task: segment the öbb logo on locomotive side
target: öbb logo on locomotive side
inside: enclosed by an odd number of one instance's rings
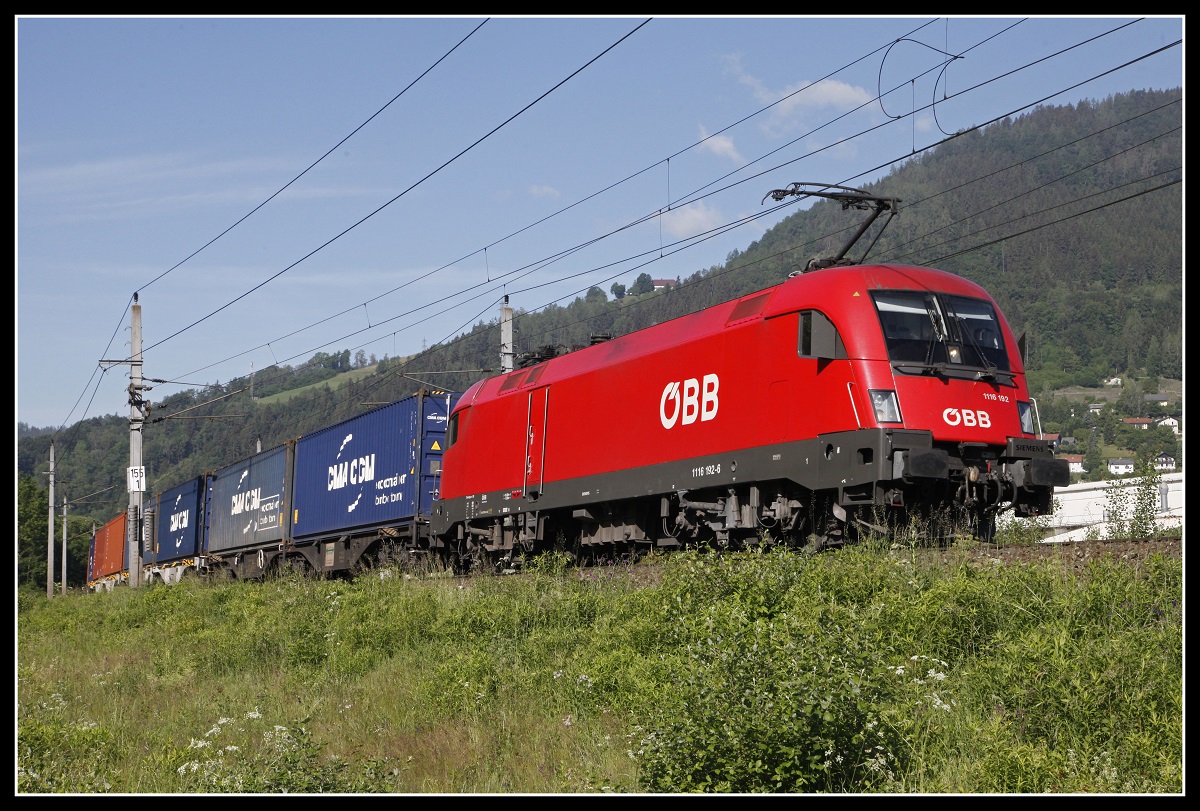
[[[971,427],[991,428],[991,421],[989,413],[983,410],[959,409],[951,407],[943,410],[942,417],[947,424],[953,426],[963,425]]]
[[[703,376],[703,383],[694,378],[690,378],[682,382],[682,396],[680,382],[674,380],[665,386],[660,399],[660,419],[665,429],[672,429],[678,421],[681,425],[687,425],[698,421],[708,421],[716,417],[719,404],[717,394],[719,386],[718,375],[709,373]],[[668,417],[668,401],[673,404]]]

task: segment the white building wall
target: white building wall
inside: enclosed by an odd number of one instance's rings
[[[1044,519],[1054,535],[1048,541],[1080,540],[1089,532],[1098,537],[1104,537],[1105,509],[1109,501],[1109,486],[1116,485],[1130,490],[1125,502],[1130,510],[1135,502],[1135,492],[1141,478],[1092,482],[1084,482],[1055,490],[1055,513]],[[1160,479],[1157,520],[1165,526],[1182,526],[1184,493],[1183,473],[1163,474]],[[999,521],[999,528],[1011,521],[1022,521],[1030,519],[1015,519],[1009,514]]]

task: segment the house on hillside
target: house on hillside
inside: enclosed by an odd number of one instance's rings
[[[1125,425],[1143,430],[1148,430],[1152,422],[1151,418],[1137,417],[1131,417],[1129,418],[1123,418],[1122,421]]]
[[[1099,414],[1103,409],[1105,405],[1104,403],[1090,403],[1088,405],[1089,413],[1094,414]]]
[[[1148,405],[1154,405],[1166,408],[1169,404],[1169,397],[1164,394],[1145,394],[1143,398],[1144,403]]]
[[[1122,379],[1119,377],[1114,377],[1107,379],[1106,378],[1104,382],[1106,386],[1111,386],[1118,387],[1122,385]]]
[[[1180,434],[1178,418],[1168,416],[1154,420],[1154,425],[1169,428],[1174,435],[1178,436]]]
[[[656,279],[652,281],[654,291],[656,292],[660,290],[676,287],[677,283],[674,279]]]
[[[1079,454],[1061,454],[1058,458],[1068,461],[1070,473],[1081,474],[1086,472],[1083,466],[1084,455]]]
[[[1162,472],[1174,472],[1176,469],[1176,462],[1175,457],[1164,452],[1159,454],[1155,459],[1153,464],[1155,469]]]
[[[1133,473],[1135,463],[1133,459],[1123,458],[1114,458],[1108,460],[1107,464],[1108,470],[1110,475],[1125,475]]]

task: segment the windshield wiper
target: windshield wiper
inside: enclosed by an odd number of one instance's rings
[[[931,373],[941,376],[946,376],[947,366],[946,362],[939,362],[935,363],[930,361],[923,362],[913,361],[897,361],[892,364],[893,368],[910,373],[914,372]]]

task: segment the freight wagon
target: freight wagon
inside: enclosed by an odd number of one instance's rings
[[[112,591],[115,585],[127,582],[129,573],[126,561],[127,541],[126,531],[127,521],[127,512],[122,512],[97,529],[90,542],[87,571],[87,589],[94,591]]]
[[[458,393],[421,391],[412,396],[307,435],[295,441],[291,537],[286,559],[308,570],[325,573],[365,568],[440,552],[439,543],[429,533],[429,517],[440,490],[442,460],[448,419]]]
[[[445,544],[430,532],[430,516],[440,492],[443,453],[449,416],[460,395],[452,392],[421,390],[412,396],[314,432],[190,480],[152,497],[141,515],[141,581],[176,584],[189,572],[224,578],[254,579],[289,570],[325,576],[448,554]],[[128,580],[125,512],[96,531],[89,551],[87,584],[92,591],[107,590]]]
[[[285,549],[287,539],[286,526],[288,487],[294,443],[290,441],[211,473],[207,478],[200,568],[210,574],[250,578],[261,577],[278,562]]]
[[[144,511],[143,526],[147,530],[142,541],[143,582],[147,584],[159,580],[168,584],[175,584],[188,572],[198,568],[201,559],[203,534],[202,529],[209,477],[200,476],[171,489],[158,494]]]

